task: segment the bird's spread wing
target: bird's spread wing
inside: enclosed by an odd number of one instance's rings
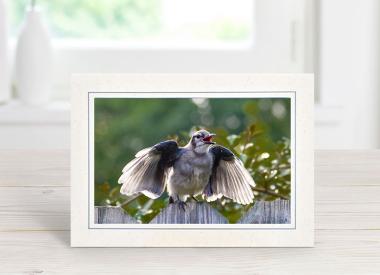
[[[249,173],[245,168],[242,162],[229,150],[221,146],[211,146],[210,151],[213,155],[214,159],[212,173],[210,177],[209,182],[204,192],[208,201],[212,201],[223,196],[227,197],[240,204],[249,204],[253,202],[254,195],[251,187],[255,186],[254,181]]]
[[[165,180],[167,169],[174,164],[173,163],[177,157],[180,150],[176,141],[169,140],[171,141],[165,141],[157,144],[152,147],[144,149],[138,152],[133,160],[130,162],[123,168],[121,177],[118,179],[119,184],[123,184],[120,190],[121,193],[127,195],[132,195],[138,193],[142,193],[152,199],[158,198],[163,192],[165,188]]]

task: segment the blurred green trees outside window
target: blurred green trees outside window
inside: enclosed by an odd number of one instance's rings
[[[37,5],[44,10],[49,27],[55,38],[91,40],[103,40],[124,41],[133,43],[154,42],[166,44],[186,43],[188,45],[222,45],[232,43],[248,44],[252,43],[253,21],[253,0],[238,0],[234,1],[224,0],[109,0],[53,0],[36,0]],[[15,34],[20,27],[27,6],[30,0],[8,0],[11,21],[12,33]]]
[[[286,98],[238,99],[208,99],[204,98],[184,99],[112,99],[96,98],[95,104],[95,205],[116,205],[121,206],[131,215],[141,222],[145,223],[150,221],[163,208],[168,204],[167,194],[156,200],[152,200],[142,195],[130,197],[123,196],[119,194],[120,187],[117,183],[123,167],[133,158],[137,151],[168,139],[176,139],[180,145],[185,145],[189,141],[190,132],[198,128],[205,128],[217,134],[214,141],[232,150],[243,162],[257,184],[253,189],[255,196],[255,200],[273,200],[279,198],[290,199],[291,174],[290,125],[290,99]],[[236,222],[252,205],[244,206],[237,204],[225,197],[211,204],[232,223]]]

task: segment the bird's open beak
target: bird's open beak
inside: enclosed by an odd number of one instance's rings
[[[203,142],[207,144],[214,144],[216,143],[212,141],[213,136],[217,135],[212,133],[207,136],[203,138]]]

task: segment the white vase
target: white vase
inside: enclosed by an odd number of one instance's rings
[[[5,102],[11,98],[11,93],[9,83],[9,78],[8,57],[8,39],[7,20],[5,2],[2,0],[0,0],[0,103]]]
[[[25,21],[20,33],[18,40],[16,52],[15,73],[15,78],[18,97],[23,102],[34,105],[39,105],[47,103],[49,100],[51,91],[52,75],[52,48],[49,33],[46,26],[43,22],[41,12],[37,8],[32,6],[27,10]]]

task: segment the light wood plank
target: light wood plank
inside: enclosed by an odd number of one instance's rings
[[[317,274],[324,273],[347,274],[380,273],[380,151],[361,151],[357,152],[329,151],[316,153],[316,206],[316,247],[308,249],[269,249],[164,249],[70,249],[69,244],[69,152],[46,151],[24,152],[0,151],[0,273],[74,273],[81,272],[103,274],[154,272],[173,273],[236,273],[282,273]]]
[[[170,204],[161,211],[150,223],[153,224],[225,224],[229,222],[216,210],[211,207],[208,203],[200,202],[188,202],[183,210],[176,204]],[[279,200],[281,199],[273,201],[257,201],[251,209],[242,217],[238,223],[247,224],[277,224],[290,223],[290,202],[287,200]],[[137,223],[137,221],[132,218],[121,207],[97,206],[94,213],[95,223],[102,224],[112,224]]]
[[[94,208],[94,215],[95,223],[98,224],[135,224],[139,222],[137,220],[133,218],[120,207],[113,207],[109,206],[101,207],[99,206]]]
[[[284,200],[278,199],[274,201],[259,201],[255,202],[254,206],[250,208],[244,216],[240,219],[238,223],[245,224],[291,224],[290,204],[290,200]]]
[[[355,185],[364,186],[373,185],[378,186],[380,182],[380,150],[347,151],[325,150],[327,151],[316,151],[315,156],[315,171],[316,187],[349,185]]]
[[[185,211],[179,208],[177,204],[170,204],[157,215],[150,223],[153,224],[205,224],[209,223],[214,224],[225,224],[229,222],[219,213],[208,204],[206,203],[200,203],[188,202],[185,208]]]
[[[257,249],[221,248],[146,248],[142,249],[122,248],[69,248],[69,232],[5,232],[0,234],[0,260],[1,272],[8,273],[14,272],[21,273],[56,273],[67,274],[71,273],[118,274],[164,273],[169,274],[188,274],[192,273],[207,274],[285,274],[359,274],[368,273],[377,274],[380,269],[380,231],[347,230],[343,231],[325,230],[316,232],[316,248],[263,248]]]
[[[70,191],[70,187],[0,187],[0,231],[23,230],[68,230],[70,226],[70,200],[69,195]]]
[[[11,187],[16,186],[70,186],[70,182],[69,151],[65,150],[0,150],[0,186],[7,186]]]
[[[0,231],[19,230],[68,230],[70,222],[69,193],[69,187],[0,187]],[[331,186],[331,187],[316,188],[316,201],[315,205],[316,221],[315,228],[322,229],[380,229],[380,187],[380,183],[379,186],[365,186],[351,185],[340,187]]]

